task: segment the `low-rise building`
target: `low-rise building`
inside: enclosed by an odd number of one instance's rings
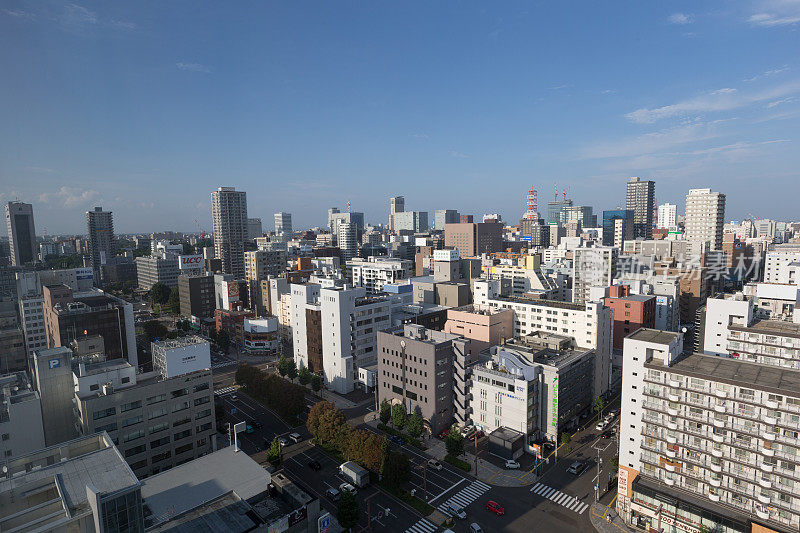
[[[354,258],[346,263],[349,276],[354,286],[366,288],[367,293],[373,294],[382,292],[384,285],[396,283],[410,278],[412,273],[413,261],[394,258],[371,256],[367,260]]]
[[[32,388],[24,371],[0,376],[0,460],[5,461],[29,452],[33,450],[37,450],[45,447],[44,430],[42,420],[41,400],[39,393]]]
[[[180,300],[180,311],[181,315],[188,318],[194,316],[201,319],[214,317],[214,313],[216,309],[215,284],[213,273],[204,275],[194,276],[182,275],[178,277],[178,285]]]
[[[169,288],[178,286],[178,277],[180,274],[178,259],[177,255],[170,253],[165,253],[156,255],[139,257],[135,258],[138,283],[139,288],[143,290],[150,290],[155,283],[161,283],[167,285]]]
[[[656,305],[656,297],[651,295],[631,294],[629,285],[614,285],[609,288],[607,297],[603,298],[604,305],[612,309],[614,314],[613,348],[622,350],[623,344],[623,339],[629,334],[642,327],[651,328],[655,327]]]

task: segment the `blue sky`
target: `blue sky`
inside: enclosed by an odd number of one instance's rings
[[[38,233],[85,232],[84,211],[96,204],[115,211],[117,231],[190,230],[210,227],[210,191],[221,185],[248,191],[249,215],[263,217],[265,229],[272,229],[272,212],[292,211],[296,227],[323,224],[329,206],[365,211],[368,221],[385,222],[389,195],[404,194],[407,209],[429,210],[448,208],[476,214],[501,212],[506,220],[520,219],[527,187],[536,186],[542,202],[553,198],[554,182],[578,204],[592,205],[597,213],[623,203],[628,176],[656,179],[657,201],[677,203],[681,212],[689,187],[710,187],[728,194],[728,219],[747,215],[797,220],[800,191],[800,2],[785,0],[738,2],[391,2],[386,1],[184,2],[6,2],[0,8],[0,201],[17,198],[35,204]]]

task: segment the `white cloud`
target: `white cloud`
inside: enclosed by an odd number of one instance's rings
[[[454,150],[450,152],[450,154],[451,156],[457,158],[468,158],[469,156],[465,154]]]
[[[198,63],[191,63],[177,62],[176,67],[180,70],[194,72],[207,73],[211,73],[212,71],[211,67]]]
[[[674,13],[668,17],[668,22],[672,24],[676,24],[683,25],[689,24],[693,22],[693,15],[689,14],[679,13]]]
[[[771,69],[747,79],[743,80],[746,82],[752,82],[758,80],[762,78],[774,76],[788,71],[791,69],[787,66],[780,67],[782,68]]]
[[[67,4],[65,7],[65,12],[63,21],[68,24],[95,24],[99,21],[96,13],[82,6],[75,4]]]
[[[723,88],[686,100],[672,104],[655,108],[641,108],[625,115],[630,121],[643,124],[652,123],[662,119],[691,114],[732,110],[763,101],[783,97],[800,92],[800,79],[758,92],[742,93],[736,89],[730,88]]]
[[[36,17],[34,13],[28,11],[17,9],[4,9],[3,12],[9,16],[21,19],[33,19]]]
[[[585,159],[593,159],[631,157],[641,156],[666,151],[678,146],[710,139],[718,136],[717,127],[719,121],[710,123],[696,121],[678,126],[619,140],[599,142],[584,149],[580,156]]]
[[[413,138],[420,139],[429,139],[429,135],[425,133],[415,133],[411,134],[412,139]]]
[[[764,27],[774,27],[792,25],[800,23],[800,3],[796,0],[763,0],[758,3],[754,13],[747,20],[753,25]]]
[[[766,107],[768,108],[772,108],[783,104],[792,103],[798,100],[796,97],[786,97],[788,98],[784,98],[773,101],[768,103]]]
[[[39,201],[50,204],[70,208],[86,206],[100,199],[100,195],[97,191],[89,189],[82,190],[74,187],[62,186],[58,191],[51,193],[42,193],[39,197]]]

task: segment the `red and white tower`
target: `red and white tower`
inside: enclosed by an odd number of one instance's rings
[[[526,220],[533,220],[537,219],[537,191],[532,186],[527,193],[526,202],[526,210],[523,217]]]

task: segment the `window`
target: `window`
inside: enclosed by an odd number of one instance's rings
[[[174,440],[177,441],[187,437],[191,436],[192,432],[191,428],[183,431],[179,432],[174,435]]]
[[[110,416],[116,416],[116,407],[112,407],[104,410],[95,411],[93,414],[93,420],[98,420]]]
[[[142,415],[138,415],[136,416],[124,419],[121,424],[121,427],[127,427],[141,422],[143,419]]]
[[[166,400],[166,394],[160,394],[162,395],[158,395],[147,398],[147,403],[149,404],[153,404],[161,402]]]
[[[170,437],[171,436],[167,435],[163,437],[150,442],[150,448],[153,449],[170,443]]]
[[[141,401],[136,401],[128,403],[122,405],[120,409],[120,412],[126,412],[135,409],[140,408],[142,404]]]

